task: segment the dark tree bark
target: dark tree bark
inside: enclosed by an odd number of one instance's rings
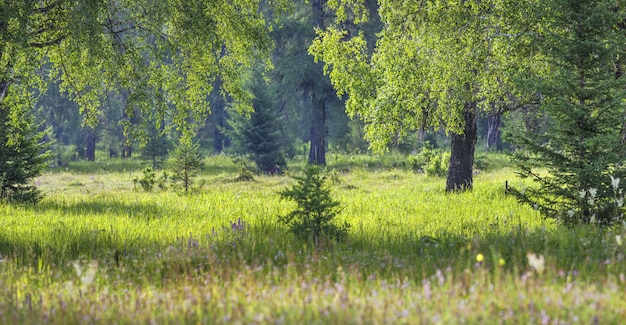
[[[474,103],[466,104],[464,115],[465,123],[464,132],[461,134],[456,134],[452,135],[451,152],[447,178],[446,191],[449,192],[471,190],[473,186],[473,169],[475,145],[477,141],[476,104]]]
[[[326,105],[324,100],[313,97],[312,104],[312,124],[310,133],[311,141],[308,163],[316,165],[326,165],[326,161],[325,157],[326,151],[326,137],[327,135],[325,123],[326,119]]]
[[[3,79],[1,80],[0,81],[0,104],[2,104],[4,99],[8,94],[8,91],[11,84],[11,82]]]
[[[121,157],[122,159],[131,158],[132,154],[132,141],[127,135],[127,130],[123,130],[122,135],[122,142]],[[128,100],[129,94],[127,90],[121,92],[123,104],[122,111],[122,121],[128,121],[132,126],[133,122],[128,113],[127,108],[124,106],[128,105]]]
[[[96,141],[97,138],[96,133],[94,129],[89,129],[88,133],[87,131],[86,142],[85,159],[88,161],[95,161],[95,157]]]
[[[223,132],[223,130],[229,127],[227,120],[227,113],[225,109],[225,102],[222,100],[217,100],[214,104],[212,103],[211,111],[212,109],[211,117],[215,119],[215,127],[213,133],[214,145],[213,145],[215,153],[220,153],[224,151],[224,149],[230,146],[230,139]]]
[[[305,88],[310,96],[312,109],[310,134],[311,142],[308,163],[316,165],[326,165],[326,160],[325,158],[327,142],[326,121],[326,104],[323,97],[316,93],[318,87],[314,85],[322,81],[316,80],[309,80]],[[324,5],[327,0],[311,0],[312,8],[312,20],[315,26],[319,28],[323,28],[325,23],[325,19]]]
[[[129,145],[128,146],[126,137],[125,137],[123,142],[122,153],[121,158],[125,159],[126,158],[131,158],[132,154],[132,146]]]
[[[212,124],[213,128],[210,132],[213,139],[213,146],[214,152],[219,153],[223,152],[224,149],[231,146],[230,138],[226,135],[224,130],[230,130],[230,127],[227,121],[229,116],[226,107],[227,101],[231,101],[229,96],[224,97],[221,91],[223,81],[218,76],[213,85],[213,89],[209,97],[209,100],[211,104],[211,113],[207,122],[208,123]],[[221,56],[226,56],[226,48],[223,46]]]
[[[488,149],[494,149],[499,150],[501,142],[500,126],[501,122],[501,113],[497,113],[487,118],[487,143],[486,145]]]

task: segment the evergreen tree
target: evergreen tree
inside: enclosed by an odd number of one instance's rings
[[[33,122],[32,116],[24,109],[25,105],[8,100],[4,101],[0,97],[0,201],[19,202],[30,202],[35,203],[40,200],[41,194],[31,182],[45,167],[50,157],[47,151],[48,145],[43,142],[45,132],[38,131]]]
[[[164,131],[164,127],[162,124],[158,128],[156,121],[151,119],[145,122],[144,129],[145,134],[144,135],[145,140],[142,152],[144,159],[148,159],[151,161],[153,169],[157,169],[159,162],[167,157],[170,149],[170,144]]]
[[[538,3],[537,12],[542,19],[534,32],[538,37],[536,44],[540,66],[545,67],[530,84],[537,86],[536,91],[542,98],[540,107],[554,122],[553,128],[545,133],[521,132],[514,135],[513,139],[519,148],[514,157],[520,169],[520,174],[535,181],[539,185],[524,190],[514,191],[522,201],[532,204],[548,217],[556,217],[568,224],[598,221],[606,225],[623,217],[623,201],[619,179],[625,180],[626,171],[622,163],[625,157],[626,147],[622,139],[625,111],[626,83],[621,73],[620,60],[626,52],[626,39],[624,31],[618,28],[626,15],[626,6],[617,7],[614,1],[594,1],[560,0]],[[545,168],[549,173],[541,172]]]
[[[231,120],[233,143],[237,152],[249,156],[252,161],[254,161],[260,171],[270,174],[281,173],[286,166],[286,162],[282,146],[282,138],[279,119],[276,115],[273,109],[275,105],[264,87],[264,84],[258,83],[253,90],[255,97],[253,104],[255,111],[251,113],[249,118],[242,116],[237,116]]]
[[[334,220],[341,211],[341,203],[333,199],[331,195],[331,189],[326,176],[323,171],[319,166],[310,165],[305,168],[303,176],[298,176],[292,177],[298,182],[290,188],[284,190],[279,193],[281,198],[293,201],[297,204],[297,208],[292,211],[287,215],[280,217],[280,221],[290,227],[290,229],[298,238],[312,241],[316,247],[319,247],[323,240],[344,240],[351,225],[346,222],[337,225]]]
[[[172,168],[174,173],[173,181],[181,183],[185,193],[188,193],[193,183],[193,179],[196,174],[197,170],[201,168],[204,164],[204,160],[202,156],[199,152],[199,146],[193,143],[190,135],[186,134],[181,137],[180,142],[174,151]]]

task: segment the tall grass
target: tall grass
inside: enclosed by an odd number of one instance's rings
[[[550,220],[544,220],[531,207],[521,206],[504,193],[504,181],[520,182],[507,167],[477,174],[473,192],[454,195],[444,193],[445,180],[412,172],[393,161],[364,157],[338,157],[334,170],[334,195],[345,206],[339,218],[352,224],[348,240],[318,249],[295,239],[277,220],[294,206],[280,199],[278,191],[293,182],[287,177],[257,176],[253,182],[233,182],[237,169],[223,157],[213,157],[201,177],[205,184],[195,195],[183,196],[169,190],[146,193],[133,189],[132,179],[141,173],[140,169],[91,170],[51,172],[36,180],[47,196],[39,206],[0,205],[0,323],[295,323],[591,323],[618,323],[626,316],[624,247],[621,241],[626,234],[621,226],[602,231],[593,227],[565,228]],[[542,265],[530,265],[528,253],[544,258]]]

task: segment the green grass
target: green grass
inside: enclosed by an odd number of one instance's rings
[[[205,185],[194,195],[182,196],[172,191],[134,191],[132,179],[141,174],[141,167],[126,168],[133,164],[110,161],[107,169],[96,167],[50,172],[37,179],[37,184],[48,196],[37,206],[0,205],[0,323],[286,323],[408,323],[456,324],[461,323],[584,323],[617,324],[626,317],[624,246],[619,246],[616,236],[626,237],[623,226],[603,231],[592,227],[568,229],[540,217],[532,208],[521,206],[504,194],[504,180],[520,184],[501,156],[496,156],[498,166],[477,174],[473,192],[454,195],[444,193],[445,180],[411,172],[400,164],[402,157],[342,156],[328,160],[335,177],[334,194],[345,207],[339,218],[352,224],[348,241],[315,249],[309,244],[296,241],[276,217],[291,210],[291,203],[279,199],[278,191],[292,183],[290,178],[257,176],[253,182],[232,182],[238,170],[227,156],[211,157],[199,178]],[[545,270],[539,273],[528,264],[527,253],[545,256]],[[246,225],[233,231],[231,223],[241,219]],[[485,256],[482,262],[476,261],[479,254]]]

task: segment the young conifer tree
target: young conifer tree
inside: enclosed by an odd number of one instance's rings
[[[193,141],[190,135],[182,135],[179,145],[175,149],[173,157],[172,169],[174,173],[174,177],[173,180],[180,183],[186,195],[189,191],[193,183],[193,179],[196,175],[197,171],[204,165],[204,157],[200,154],[198,145],[193,143]]]
[[[626,7],[616,5],[615,1],[604,0],[600,1],[556,0],[538,2],[537,11],[540,15],[535,33],[535,44],[538,55],[537,66],[540,70],[529,84],[536,85],[535,92],[541,100],[540,106],[554,121],[554,127],[541,134],[526,131],[514,134],[512,138],[520,148],[514,155],[514,159],[519,167],[521,176],[531,178],[537,185],[524,190],[519,189],[514,191],[522,201],[530,203],[548,217],[556,217],[568,224],[584,223],[597,221],[603,224],[609,224],[622,216],[623,211],[619,178],[625,181],[626,171],[623,165],[626,149],[623,139],[624,129],[626,86],[622,71],[623,58],[626,51],[626,33],[620,27],[626,16]]]
[[[235,115],[230,121],[232,127],[231,138],[235,147],[235,150],[242,154],[248,155],[251,160],[254,161],[260,171],[267,174],[273,174],[282,173],[286,165],[286,161],[284,153],[281,126],[279,118],[274,110],[274,102],[262,84],[253,87],[253,92],[255,97],[252,102],[254,109],[249,118]]]
[[[0,201],[17,202],[26,202],[35,203],[41,199],[42,195],[32,183],[33,179],[40,174],[51,157],[48,151],[48,144],[44,142],[45,132],[38,131],[33,122],[32,116],[24,109],[28,106],[12,101],[0,101]]]
[[[159,168],[159,162],[168,156],[171,146],[164,131],[163,124],[158,127],[155,120],[147,120],[144,126],[145,138],[145,143],[142,152],[143,158],[151,161],[153,170]]]

